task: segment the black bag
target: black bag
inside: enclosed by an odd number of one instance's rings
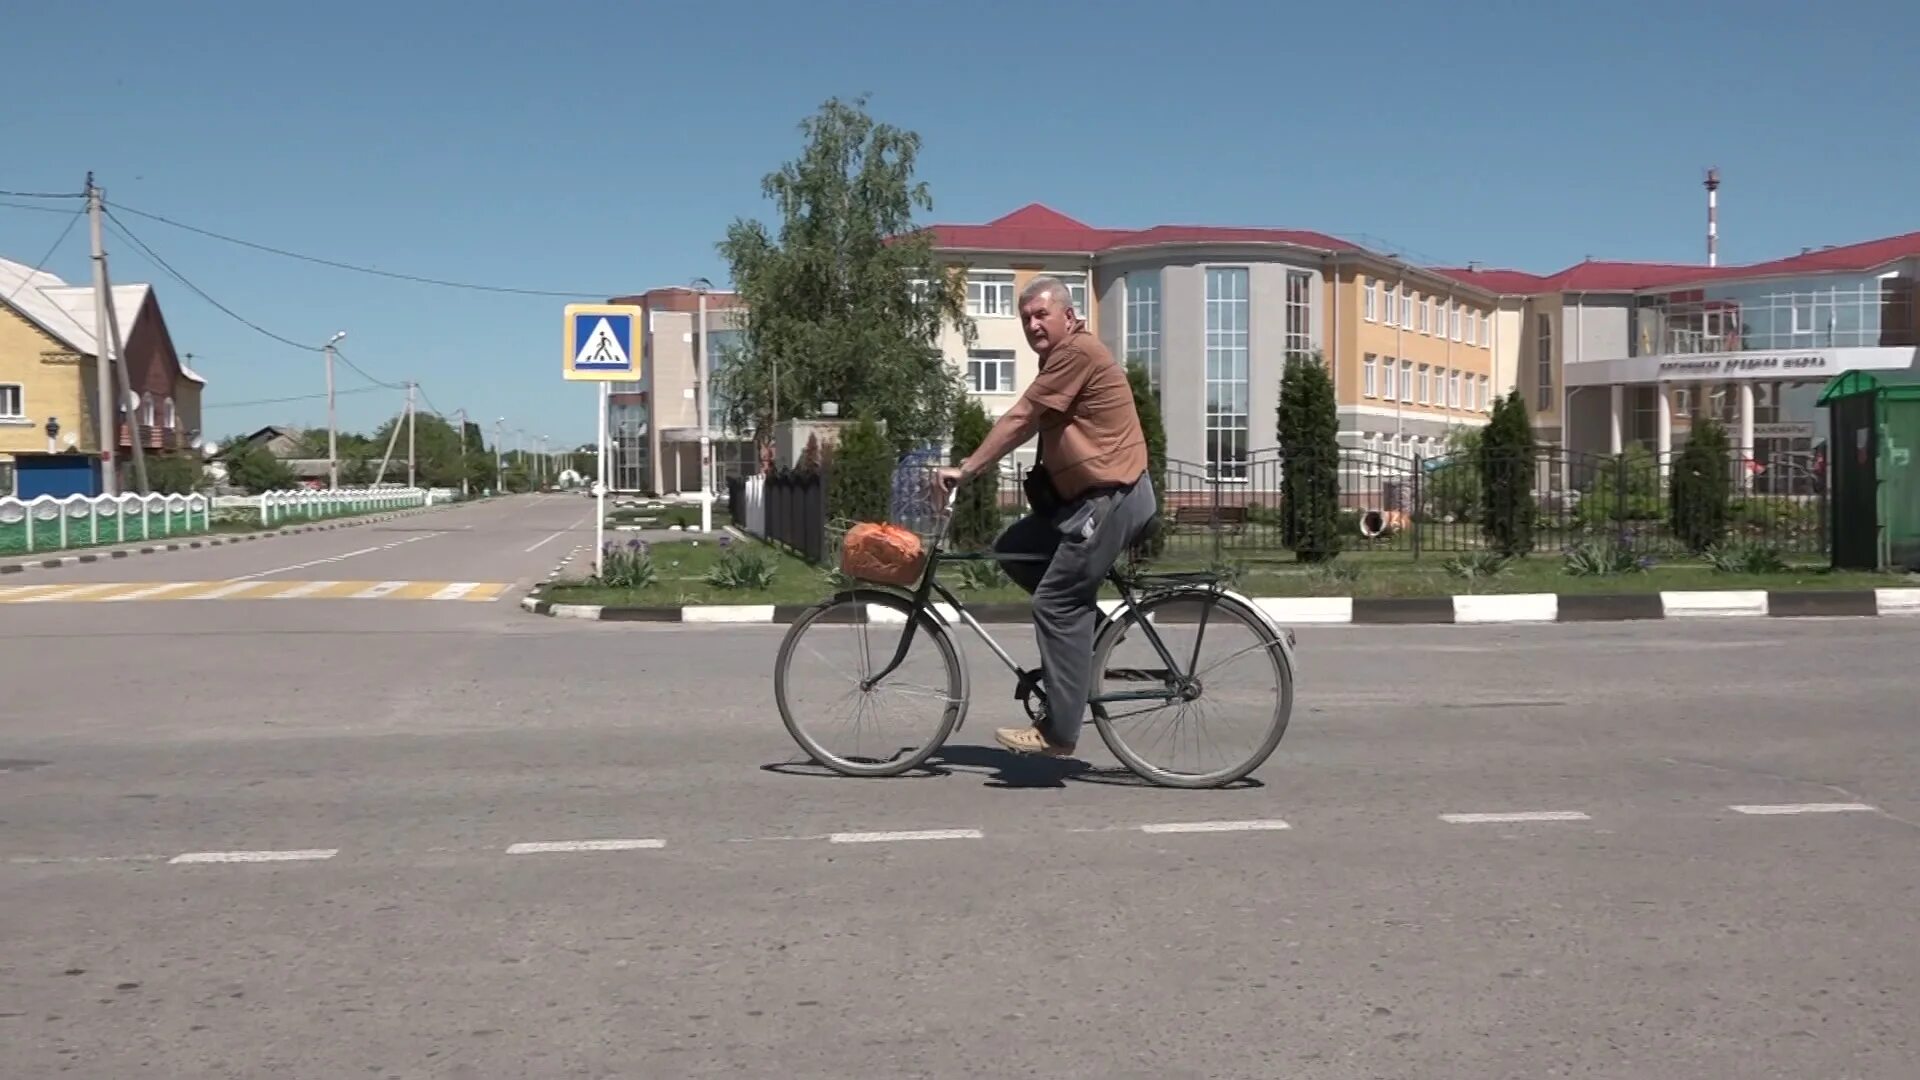
[[[1023,490],[1031,512],[1036,516],[1051,521],[1063,507],[1063,503],[1051,480],[1051,476],[1044,464],[1040,450],[1037,446],[1035,464],[1028,469],[1022,481]]]

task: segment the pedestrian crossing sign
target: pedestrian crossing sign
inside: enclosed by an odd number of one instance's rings
[[[642,379],[641,348],[636,332],[643,313],[639,306],[610,304],[570,304],[565,307],[565,342],[563,356],[563,377],[569,380],[633,382]]]

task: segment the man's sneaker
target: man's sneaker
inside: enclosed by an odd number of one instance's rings
[[[1051,757],[1067,757],[1073,754],[1075,747],[1071,745],[1060,746],[1049,743],[1036,727],[996,729],[995,739],[1005,748],[1018,754],[1038,754]]]

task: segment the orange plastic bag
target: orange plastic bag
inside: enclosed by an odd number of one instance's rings
[[[840,568],[845,575],[856,580],[906,587],[917,585],[925,564],[925,551],[919,536],[910,530],[892,524],[858,523],[849,530],[842,544]]]

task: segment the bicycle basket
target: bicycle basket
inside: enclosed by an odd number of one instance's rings
[[[926,565],[927,549],[920,536],[912,530],[893,524],[861,522],[848,529],[840,545],[840,570],[846,576],[855,580],[905,587],[917,584]]]

